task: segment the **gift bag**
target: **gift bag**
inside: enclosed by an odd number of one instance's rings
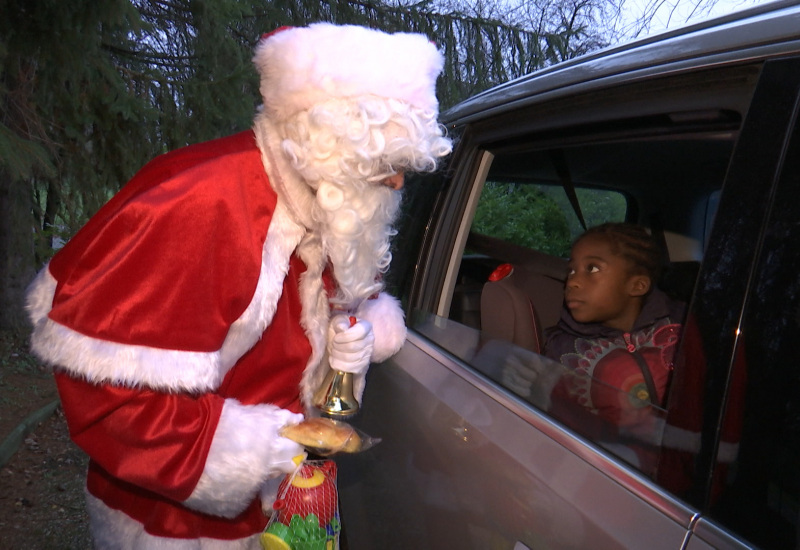
[[[277,498],[273,505],[273,512],[268,524],[260,538],[264,550],[339,550],[339,534],[341,529],[336,478],[336,464],[331,460],[306,460],[300,464],[294,473],[287,475],[280,485]]]

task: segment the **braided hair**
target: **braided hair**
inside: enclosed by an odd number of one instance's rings
[[[605,239],[610,245],[612,252],[625,258],[631,263],[633,273],[647,275],[651,280],[651,288],[655,287],[659,282],[665,266],[666,253],[659,241],[646,231],[644,227],[634,224],[609,222],[590,228],[576,239],[575,244],[586,237],[594,235]]]

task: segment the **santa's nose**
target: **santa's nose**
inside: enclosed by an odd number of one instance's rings
[[[395,174],[384,179],[381,183],[395,190],[401,190],[404,185],[404,172],[399,172]]]

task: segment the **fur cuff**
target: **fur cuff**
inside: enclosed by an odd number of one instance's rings
[[[37,275],[26,290],[26,308],[30,321],[35,327],[45,321],[47,315],[51,308],[57,284],[56,280],[49,272],[49,262]]]
[[[205,513],[226,517],[234,517],[243,511],[257,495],[265,480],[285,471],[287,456],[290,464],[292,456],[302,453],[302,447],[278,435],[278,431],[285,425],[301,422],[303,416],[272,405],[244,405],[233,399],[227,399],[224,405],[217,429],[212,442],[203,473],[193,493],[183,504],[188,507]]]
[[[404,319],[404,313],[398,300],[386,293],[380,293],[377,298],[365,301],[355,315],[369,321],[372,325],[375,338],[371,362],[383,362],[398,352],[402,347],[405,341],[407,332]]]
[[[181,550],[251,550],[259,547],[259,534],[240,539],[226,540],[202,538],[198,539],[169,538],[152,535],[146,532],[143,525],[120,511],[111,508],[86,491],[86,501],[91,533],[93,540],[93,547],[99,549],[131,550],[136,549]]]

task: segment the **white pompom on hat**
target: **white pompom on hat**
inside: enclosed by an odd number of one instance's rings
[[[359,26],[318,23],[303,27],[285,27],[263,36],[256,48],[254,62],[261,76],[260,88],[267,114],[275,120],[282,120],[324,101],[335,98],[351,98],[370,95],[399,100],[418,108],[436,113],[439,109],[435,91],[436,80],[443,67],[443,57],[434,44],[422,34],[402,33],[391,34]]]

